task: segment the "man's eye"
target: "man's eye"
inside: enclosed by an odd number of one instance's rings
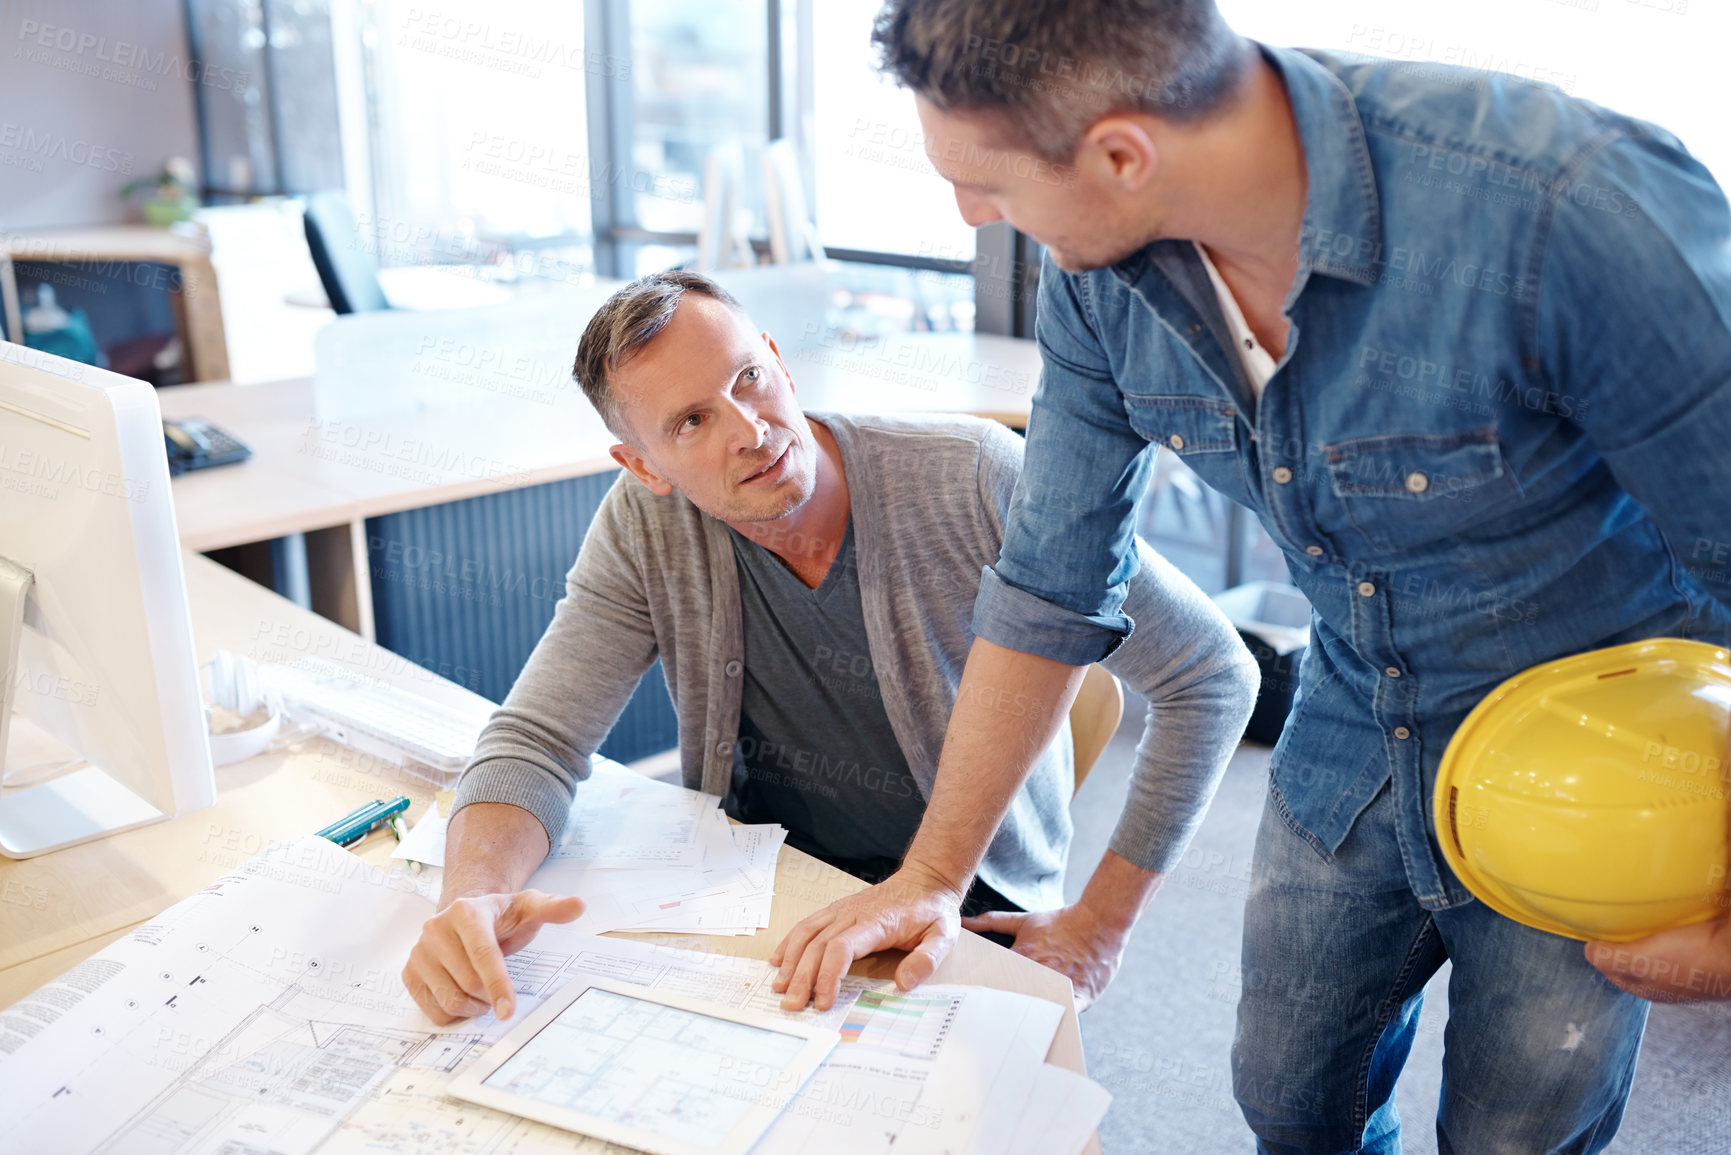
[[[701,421],[701,415],[693,413],[683,419],[680,425],[680,432],[694,430]]]
[[[761,379],[762,371],[759,367],[752,367],[745,371],[743,375],[746,380],[751,383],[757,383]]]

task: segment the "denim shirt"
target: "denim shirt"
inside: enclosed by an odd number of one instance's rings
[[[1134,566],[1133,521],[1158,446],[1172,450],[1207,483],[1257,514],[1313,608],[1312,633],[1291,716],[1272,760],[1271,801],[1288,825],[1329,860],[1360,813],[1391,778],[1404,868],[1418,900],[1435,910],[1470,898],[1436,852],[1430,798],[1443,748],[1466,713],[1505,677],[1578,651],[1661,635],[1731,642],[1731,214],[1710,174],[1666,131],[1515,77],[1262,48],[1289,91],[1309,173],[1298,276],[1283,306],[1291,331],[1274,375],[1256,400],[1202,263],[1189,241],[1157,241],[1109,268],[1069,275],[1048,262],[1042,271],[1037,332],[1045,363],[1000,561],[984,575],[974,623],[978,637],[1080,666],[1111,652],[1134,627],[1121,606]]]

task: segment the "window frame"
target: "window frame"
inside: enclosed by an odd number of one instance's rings
[[[827,255],[834,260],[970,276],[975,277],[976,332],[1031,337],[1039,260],[1036,242],[1001,222],[976,230],[976,257],[971,260],[826,246]],[[806,186],[813,187],[811,140],[803,127],[812,124],[814,99],[811,0],[766,0],[767,86],[767,140],[794,135]],[[633,249],[639,245],[694,246],[698,234],[645,229],[636,218],[628,197],[621,197],[609,182],[591,182],[591,211],[596,271],[600,276],[625,277],[634,270]],[[627,171],[634,128],[634,98],[630,77],[609,76],[598,70],[589,74],[587,96],[589,149],[613,171]],[[609,58],[627,59],[631,49],[629,0],[585,0],[585,37]],[[752,238],[757,253],[767,253],[767,239]]]

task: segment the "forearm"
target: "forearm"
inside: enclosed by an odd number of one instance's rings
[[[1131,583],[1124,610],[1142,626],[1101,664],[1149,702],[1124,809],[1108,846],[1119,855],[1147,871],[1164,873],[1173,869],[1199,825],[1254,710],[1260,684],[1259,668],[1230,621],[1195,584],[1138,538],[1140,570]]]
[[[1012,650],[978,638],[970,651],[924,819],[904,861],[904,869],[916,870],[960,895],[965,893],[1010,804],[1041,752],[1053,742],[1081,683],[1084,669]]]
[[[1109,849],[1103,856],[1076,904],[1087,911],[1103,928],[1123,936],[1128,935],[1164,881],[1167,874],[1143,869]]]
[[[1201,824],[1241,738],[1256,699],[1257,672],[1246,654],[1244,668],[1226,664],[1223,674],[1151,702],[1135,757],[1127,799],[1108,844],[1117,855],[1150,872],[1166,873],[1174,868]],[[1233,648],[1243,650],[1234,635]]]
[[[465,806],[454,814],[448,827],[440,906],[441,910],[456,898],[493,893],[513,893],[523,889],[531,875],[549,853],[550,845],[543,823],[528,810],[510,804],[481,802]]]

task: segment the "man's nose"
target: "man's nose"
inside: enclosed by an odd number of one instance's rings
[[[955,196],[958,207],[965,223],[972,227],[977,227],[1003,219],[1002,214],[993,207],[986,198],[976,193],[956,188]]]
[[[730,406],[732,413],[730,433],[736,452],[749,453],[761,447],[767,439],[769,430],[767,422],[763,421],[753,407],[735,401]]]

